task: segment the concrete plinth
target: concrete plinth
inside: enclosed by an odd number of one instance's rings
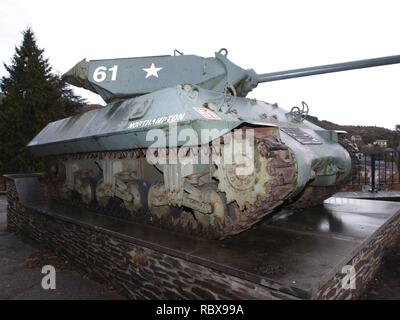
[[[36,176],[8,176],[8,224],[10,230],[21,232],[45,246],[68,258],[91,275],[120,289],[130,298],[141,299],[163,299],[168,298],[191,299],[351,299],[361,295],[379,267],[385,253],[399,241],[400,227],[400,203],[379,201],[339,198],[330,198],[321,206],[306,210],[294,211],[282,211],[251,230],[223,241],[201,240],[148,226],[141,225],[88,211],[51,202],[46,199]],[[355,282],[345,281],[354,275]]]

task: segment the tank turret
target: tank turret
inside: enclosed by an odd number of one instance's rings
[[[111,101],[117,98],[128,98],[150,93],[157,90],[181,84],[187,84],[198,85],[205,89],[221,92],[231,90],[240,97],[244,97],[260,83],[282,80],[321,74],[345,71],[393,64],[400,63],[400,55],[354,61],[296,69],[260,74],[251,69],[246,70],[232,63],[227,57],[228,51],[224,48],[215,53],[215,57],[205,58],[194,55],[159,56],[131,58],[98,60],[87,61],[83,60],[62,76],[68,83],[87,89],[102,96],[105,101]]]

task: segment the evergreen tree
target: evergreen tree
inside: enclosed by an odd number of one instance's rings
[[[38,48],[33,31],[29,27],[23,34],[23,43],[17,48],[10,65],[4,65],[9,75],[1,78],[0,89],[5,94],[0,109],[0,173],[29,172],[41,169],[41,162],[33,157],[26,148],[27,143],[48,123],[65,116],[65,104],[73,95],[60,80],[57,76],[53,75],[49,61],[43,57],[43,49]]]
[[[74,94],[69,84],[68,84],[63,80],[59,77],[58,76],[57,80],[61,94],[61,96],[64,106],[64,112],[66,116],[71,116],[81,112],[81,108],[87,104],[87,101],[83,98]]]

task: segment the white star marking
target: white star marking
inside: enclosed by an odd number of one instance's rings
[[[148,78],[152,76],[156,77],[157,78],[159,77],[158,74],[159,71],[163,69],[162,67],[156,67],[154,63],[153,62],[149,68],[143,68],[142,70],[146,72],[147,73],[145,78],[147,79]]]

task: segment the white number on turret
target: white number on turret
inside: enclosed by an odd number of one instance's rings
[[[111,81],[115,81],[117,77],[118,66],[116,65],[115,65],[111,68],[107,69],[107,67],[103,66],[96,68],[93,74],[93,77],[94,81],[99,82],[106,80],[108,73],[107,75],[107,70],[110,74],[111,72]]]

